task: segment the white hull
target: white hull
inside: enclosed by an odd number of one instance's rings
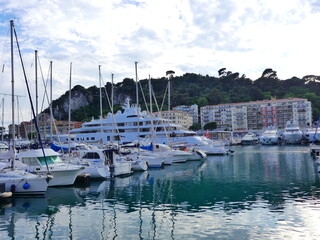
[[[119,161],[114,164],[114,171],[113,173],[111,169],[110,168],[111,172],[111,175],[116,176],[118,176],[130,174],[132,173],[132,166],[131,162],[127,161]]]
[[[192,155],[190,156],[188,160],[190,161],[201,160],[207,157],[207,154],[204,152],[200,150],[195,150],[191,152]]]
[[[46,191],[48,186],[47,179],[46,175],[40,176],[39,176],[19,170],[15,170],[13,171],[9,170],[5,170],[5,171],[0,173],[0,183],[5,183],[5,189],[7,192],[11,192],[16,195],[32,195],[41,194],[39,195],[45,194]]]
[[[99,179],[104,178],[102,179],[110,178],[110,171],[108,166],[86,166],[84,170],[80,173],[87,174],[89,174],[91,179]]]
[[[68,170],[70,169],[64,170],[60,170],[52,171],[51,174],[53,177],[53,178],[49,183],[49,187],[52,186],[64,186],[73,185],[75,181],[77,176],[80,174],[81,170],[81,169],[77,168],[77,169]]]
[[[259,138],[259,142],[263,145],[275,145],[279,144],[279,137],[277,136],[262,136]]]
[[[143,171],[147,170],[148,166],[146,161],[144,160],[136,160],[132,162],[132,170],[135,171]]]
[[[288,144],[300,144],[302,140],[302,133],[283,133],[283,138],[285,143]]]

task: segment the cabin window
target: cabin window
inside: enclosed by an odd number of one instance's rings
[[[34,166],[38,165],[38,160],[37,162],[36,158],[24,158],[23,157],[22,162],[29,165]]]
[[[87,137],[86,140],[89,140],[89,137]]]
[[[110,136],[107,136],[107,141],[110,141]]]
[[[95,140],[95,137],[91,137],[91,140]]]
[[[47,161],[48,166],[49,164],[58,163],[62,163],[62,161],[59,156],[47,156],[45,157],[47,158],[42,157],[38,157],[39,162],[40,160],[41,165],[46,165],[46,162]],[[46,159],[46,161],[44,160]]]
[[[98,153],[94,152],[88,152],[81,158],[88,159],[99,159],[100,158]]]
[[[71,138],[71,141],[74,141],[74,138]]]

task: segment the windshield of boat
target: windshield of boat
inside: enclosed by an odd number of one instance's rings
[[[46,158],[42,157],[38,157],[39,162],[40,160],[41,165],[46,165],[45,159],[46,159],[48,166],[49,164],[62,163],[62,161],[60,157],[58,156],[46,156]]]

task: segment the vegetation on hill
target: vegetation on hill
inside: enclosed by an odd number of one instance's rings
[[[260,78],[253,80],[247,78],[244,74],[240,76],[238,72],[233,73],[225,68],[218,70],[218,77],[189,73],[171,78],[171,107],[179,105],[188,105],[197,104],[201,107],[207,105],[213,105],[227,103],[232,103],[254,101],[275,98],[279,99],[292,97],[299,98],[305,98],[311,101],[313,110],[313,119],[317,120],[320,113],[320,97],[318,94],[320,91],[320,76],[309,75],[302,78],[293,77],[289,79],[281,80],[277,77],[277,72],[270,68],[264,70]],[[78,85],[71,90],[73,97],[77,92],[81,92],[85,99],[89,104],[72,110],[72,120],[77,121],[88,121],[93,117],[97,118],[100,114],[99,88],[93,86],[86,89]],[[136,84],[134,80],[126,77],[122,82],[114,84],[114,112],[120,109],[126,97],[130,97],[131,101],[136,103]],[[167,110],[168,79],[164,77],[163,78],[151,79],[153,89],[159,108],[163,105],[162,109],[158,109],[154,102],[152,111]],[[63,106],[68,100],[68,91],[53,103],[56,119],[67,120],[67,112],[63,110]],[[144,98],[149,102],[149,92],[148,79],[140,80],[139,98],[139,102],[143,109],[146,109]],[[111,111],[106,96],[111,96],[111,83],[108,83],[102,91],[103,95],[103,115]]]

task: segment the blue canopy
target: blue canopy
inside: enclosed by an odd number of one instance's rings
[[[148,146],[141,146],[140,148],[144,150],[153,151],[153,144],[152,143]]]
[[[68,150],[68,148],[59,146],[54,144],[55,143],[51,143],[50,145],[51,149],[57,152],[59,152],[61,149],[63,152],[67,152]]]

